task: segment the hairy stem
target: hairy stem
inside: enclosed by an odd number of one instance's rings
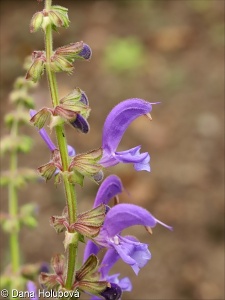
[[[45,39],[46,61],[46,71],[48,79],[49,86],[53,107],[57,106],[59,104],[59,100],[57,82],[55,73],[51,70],[50,63],[53,52],[52,28],[51,25],[47,25],[45,32]],[[76,221],[77,213],[77,203],[75,189],[74,185],[70,184],[67,177],[63,176],[64,187],[65,191],[69,217],[69,223],[71,224]],[[74,280],[76,259],[77,254],[78,240],[77,243],[69,246],[67,252],[67,273],[65,286],[67,289],[71,289]],[[62,167],[63,171],[67,171],[69,162],[68,156],[66,136],[64,130],[64,125],[59,125],[55,127],[58,146],[60,153],[62,163]],[[52,0],[45,0],[45,9],[49,10],[52,4]]]

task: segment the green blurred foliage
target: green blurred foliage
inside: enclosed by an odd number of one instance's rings
[[[105,67],[110,71],[117,73],[133,71],[134,73],[138,69],[143,65],[145,61],[145,57],[144,48],[140,41],[135,37],[130,36],[125,38],[114,38],[106,45],[103,61]]]

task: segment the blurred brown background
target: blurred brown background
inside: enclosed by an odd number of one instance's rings
[[[173,226],[175,231],[170,232],[160,226],[156,227],[152,236],[148,235],[145,230],[139,227],[130,228],[127,232],[137,236],[142,242],[150,244],[152,259],[140,272],[138,277],[122,262],[115,267],[115,271],[130,277],[133,283],[133,292],[124,294],[124,299],[224,299],[224,161],[224,104],[223,100],[224,82],[224,1],[215,0],[153,1],[146,0],[90,1],[53,1],[53,3],[68,7],[71,24],[67,30],[61,29],[54,36],[54,47],[82,40],[91,46],[94,53],[90,62],[76,62],[73,76],[58,74],[60,96],[63,96],[77,86],[87,92],[92,110],[89,120],[91,132],[86,136],[67,128],[68,143],[76,148],[77,152],[87,151],[101,146],[101,129],[108,113],[114,105],[123,100],[134,97],[142,98],[152,102],[161,101],[161,104],[153,107],[151,124],[143,117],[135,121],[129,128],[120,145],[122,150],[141,144],[143,151],[150,151],[152,172],[135,172],[131,165],[119,165],[106,171],[105,176],[114,173],[120,176],[126,190],[121,196],[119,200],[138,204],[147,208],[159,219]],[[29,23],[33,14],[43,8],[43,3],[28,1],[1,1],[1,134],[8,132],[3,126],[2,118],[12,107],[8,102],[8,95],[16,77],[24,73],[22,67],[24,58],[34,50],[44,49],[42,32],[29,34]],[[23,229],[21,235],[22,261],[27,262],[48,261],[54,253],[63,252],[63,235],[57,236],[48,221],[50,216],[61,212],[65,201],[62,187],[55,188],[51,180],[48,184],[41,182],[34,184],[20,192],[20,203],[35,202],[39,205],[39,227],[34,230]],[[35,146],[32,153],[27,156],[20,155],[20,165],[35,168],[48,161],[50,156],[48,150],[34,128],[23,129],[35,138]],[[79,207],[80,211],[91,208],[98,187],[87,179],[83,190],[78,187]],[[45,75],[33,94],[38,108],[50,103]],[[1,266],[4,267],[8,259],[7,236],[1,232]],[[7,199],[6,190],[1,190],[1,210],[7,210]],[[2,162],[2,169],[7,169],[7,159]]]

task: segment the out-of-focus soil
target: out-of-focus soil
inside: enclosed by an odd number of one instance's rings
[[[138,204],[146,208],[162,221],[173,226],[175,231],[171,232],[158,225],[150,237],[143,228],[138,227],[130,228],[127,232],[138,237],[141,242],[148,243],[152,254],[152,260],[140,271],[138,278],[130,268],[122,262],[116,265],[115,271],[131,278],[133,285],[133,292],[124,294],[124,299],[224,299],[224,125],[224,104],[223,100],[224,82],[224,58],[223,53],[224,35],[224,1],[127,1],[119,1],[59,1],[55,3],[69,8],[70,27],[54,34],[54,46],[58,47],[68,43],[83,40],[92,47],[93,55],[90,62],[76,62],[74,75],[59,74],[59,92],[62,97],[78,86],[87,93],[92,110],[89,120],[91,131],[87,136],[80,134],[67,127],[68,143],[76,148],[77,153],[97,148],[101,145],[101,132],[104,121],[108,113],[114,105],[125,99],[137,97],[153,102],[162,102],[152,108],[152,123],[142,117],[133,122],[127,131],[119,147],[124,150],[140,144],[143,151],[148,151],[151,156],[151,173],[135,171],[131,165],[119,165],[107,170],[104,175],[115,173],[122,179],[125,190],[119,201]],[[43,3],[32,1],[1,1],[1,135],[7,134],[7,130],[3,125],[3,115],[13,108],[8,101],[8,95],[16,77],[23,74],[22,66],[24,58],[34,50],[44,49],[42,32],[29,34],[29,23],[32,15],[43,7]],[[20,203],[36,202],[39,207],[38,228],[34,230],[22,229],[21,236],[22,261],[26,262],[49,261],[54,253],[63,252],[63,235],[57,236],[49,224],[49,216],[59,214],[64,206],[65,200],[62,187],[55,188],[51,180],[46,184],[42,182],[36,183],[20,192]],[[111,44],[111,52],[115,50],[112,40],[116,38],[122,41],[132,36],[142,47],[143,51],[139,58],[143,63],[122,69],[107,62],[106,49]],[[20,156],[20,164],[27,167],[36,168],[48,161],[50,154],[34,128],[30,128],[23,131],[31,134],[36,141],[32,154]],[[93,182],[86,180],[83,189],[78,188],[79,211],[91,208],[97,187]],[[37,108],[50,104],[45,75],[34,93]],[[5,233],[1,233],[1,265],[3,269],[8,262],[8,240]],[[1,198],[1,210],[7,210],[7,193],[2,189]],[[7,159],[2,159],[2,170],[7,168]]]

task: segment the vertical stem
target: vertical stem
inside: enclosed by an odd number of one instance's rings
[[[10,251],[11,261],[12,271],[15,275],[19,270],[20,266],[20,259],[19,238],[19,230],[17,222],[16,225],[12,232],[10,234]],[[10,217],[12,220],[16,220],[18,213],[18,202],[17,189],[13,181],[10,181],[9,186],[8,184],[9,206],[9,213]],[[10,172],[12,175],[16,173],[17,167],[17,155],[16,151],[14,151],[10,153]],[[18,122],[15,120],[12,126],[11,131],[11,135],[12,139],[16,138],[17,137],[18,129]],[[13,283],[12,283],[10,288],[13,289]]]
[[[14,232],[10,233],[10,248],[12,265],[12,269],[15,274],[18,271],[20,263],[19,258],[20,254],[19,253],[19,247],[18,232],[18,228],[14,228]],[[17,196],[17,192],[16,188],[12,182],[10,182],[8,190],[9,194],[9,210],[10,218],[14,219],[15,218],[17,217],[18,209]],[[12,174],[16,172],[15,171],[17,167],[17,160],[16,153],[12,153],[11,156],[10,161],[11,159],[10,166],[10,170]]]
[[[50,63],[53,52],[52,39],[52,29],[51,25],[47,25],[45,32],[45,39],[46,61],[46,70],[49,86],[53,107],[59,106],[59,100],[57,83],[55,73],[51,69]],[[74,185],[70,184],[67,177],[63,176],[64,187],[66,195],[67,207],[68,205],[69,223],[71,224],[75,222],[77,217],[77,203],[75,190]],[[67,273],[65,286],[67,289],[71,289],[74,280],[75,272],[75,268],[77,252],[78,242],[74,245],[69,245],[67,252]],[[59,125],[55,127],[56,136],[62,163],[62,167],[63,171],[67,171],[69,164],[67,147],[67,143],[63,125]],[[52,0],[45,0],[45,9],[49,10],[52,4]]]

